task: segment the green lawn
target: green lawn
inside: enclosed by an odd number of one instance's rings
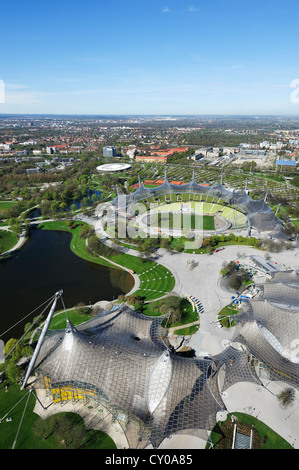
[[[17,201],[0,201],[0,211],[3,212],[1,211],[6,211],[7,209],[11,209],[13,207],[17,204]]]
[[[192,325],[188,327],[175,330],[174,333],[175,335],[184,336],[188,336],[193,334],[197,332],[199,328],[199,325]]]
[[[146,299],[144,300],[150,300],[158,298],[173,290],[175,284],[175,280],[171,272],[163,266],[153,261],[146,261],[146,262],[135,256],[121,253],[109,258],[113,261],[132,270],[139,275],[140,283],[140,288],[134,293]]]
[[[181,320],[178,322],[171,325],[171,327],[181,326],[197,321],[199,318],[195,309],[193,312],[192,306],[188,300],[182,298],[180,302]],[[169,301],[172,305],[172,300],[171,300],[173,296],[169,296],[163,299],[152,301],[154,302],[149,302],[143,305],[142,309],[142,313],[146,315],[153,316],[159,316],[162,314],[159,310],[159,305],[163,304],[167,304]]]
[[[0,253],[4,253],[14,247],[18,241],[18,236],[14,233],[10,231],[4,230],[0,230]]]
[[[75,326],[91,319],[91,315],[89,314],[84,315],[80,314],[75,310],[77,309],[74,309],[70,310],[66,310],[67,316],[74,326]],[[49,329],[62,329],[66,328],[66,316],[64,311],[60,312],[58,312],[54,315],[50,324]]]
[[[243,423],[254,427],[258,433],[259,439],[259,449],[293,449],[293,447],[283,438],[261,421],[250,415],[233,411],[233,415],[237,417],[239,423]],[[218,422],[217,424],[211,433],[211,439],[214,444],[214,449],[220,448],[225,449],[230,449],[232,444],[233,425],[231,422],[229,417],[226,422]],[[221,435],[221,428],[225,429],[223,437]],[[215,444],[219,441],[219,445]]]
[[[245,423],[249,425],[254,425],[258,432],[260,436],[261,442],[261,447],[264,449],[292,449],[293,447],[284,439],[278,434],[261,421],[249,415],[242,413],[237,412],[234,413],[240,422]]]
[[[28,390],[20,390],[20,387],[16,385],[11,385],[6,393],[3,383],[0,392],[0,419],[8,414],[7,418],[13,418],[8,423],[5,418],[0,424],[0,449],[11,449],[15,442],[14,449],[53,449],[64,448],[57,440],[55,432],[45,439],[36,436],[34,430],[38,421],[42,419],[33,412],[36,400],[34,395],[31,392],[20,430],[16,441],[15,441],[19,427],[28,397]],[[88,441],[84,448],[89,449],[97,448],[106,449],[116,449],[114,441],[104,432],[92,430],[87,430]],[[80,422],[83,428],[84,423],[81,417],[72,413],[66,413],[75,423]]]
[[[173,290],[175,284],[175,280],[172,274],[167,268],[152,261],[145,261],[136,256],[122,253],[118,253],[109,257],[109,260],[121,266],[131,270],[138,274],[140,279],[140,286],[136,293],[147,300],[158,298]],[[114,265],[102,257],[88,253],[86,247],[86,242],[84,238],[80,238],[81,226],[76,223],[76,228],[72,229],[68,227],[64,221],[43,222],[39,227],[45,230],[58,230],[67,231],[73,235],[70,246],[73,252],[85,260],[99,264],[116,268]],[[83,226],[88,224],[80,223]]]
[[[232,305],[226,305],[218,314],[218,318],[220,321],[221,325],[227,328],[228,328],[232,325],[233,327],[235,324],[232,318],[230,318],[234,315],[238,314],[240,311],[239,309]],[[231,325],[230,323],[231,320]]]
[[[151,226],[154,227],[156,226],[161,228],[161,226],[178,229],[190,229],[215,230],[214,217],[209,215],[196,214],[192,213],[172,213],[174,212],[165,213],[157,212],[156,214],[152,214],[151,222]]]

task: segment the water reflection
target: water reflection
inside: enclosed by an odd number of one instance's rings
[[[66,307],[71,307],[80,302],[87,304],[92,304],[100,300],[112,300],[120,294],[129,292],[134,284],[133,276],[124,271],[95,264],[84,260],[75,255],[70,249],[71,234],[67,232],[51,231],[44,231],[40,229],[32,229],[30,238],[20,250],[12,254],[9,258],[0,260],[0,278],[1,294],[0,317],[0,334],[2,333],[61,289],[64,291],[63,300]],[[11,337],[18,337],[24,332],[24,323],[33,319],[35,314],[13,330],[5,337],[0,337],[6,341]]]

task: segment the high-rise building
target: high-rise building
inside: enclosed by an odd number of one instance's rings
[[[107,146],[103,147],[103,156],[106,157],[115,157],[116,155],[116,148],[112,146]]]

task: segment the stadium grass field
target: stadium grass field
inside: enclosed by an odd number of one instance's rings
[[[152,214],[150,223],[152,227],[167,228],[174,229],[192,229],[211,230],[215,230],[214,217],[210,215],[206,215],[190,213],[157,212],[157,213]]]
[[[212,221],[214,215],[218,213],[219,215],[228,219],[231,221],[234,227],[243,227],[247,225],[247,219],[244,214],[235,208],[224,206],[220,201],[214,202],[215,201],[205,202],[201,201],[183,202],[178,202],[166,203],[163,200],[159,203],[157,202],[151,205],[148,205],[148,209],[152,212],[173,213],[189,214],[187,213],[202,215],[205,217],[203,220],[203,227],[199,226],[200,229],[207,230],[215,230],[214,220]],[[171,222],[168,228],[172,228]],[[192,224],[190,228],[195,228]],[[206,218],[205,216],[212,218],[210,219]],[[182,228],[177,226],[174,228]]]

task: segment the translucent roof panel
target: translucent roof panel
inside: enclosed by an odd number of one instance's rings
[[[151,198],[155,198],[169,194],[180,194],[184,193],[197,194],[216,197],[241,210],[246,216],[248,221],[248,225],[260,232],[271,232],[271,237],[276,238],[287,238],[282,231],[282,222],[278,219],[270,208],[263,199],[259,200],[252,200],[245,191],[241,190],[237,191],[225,188],[221,183],[210,186],[201,185],[195,182],[194,178],[188,183],[179,185],[171,184],[166,177],[164,183],[154,188],[146,188],[143,183],[139,180],[139,187],[135,192],[128,194],[126,198],[120,200],[118,196],[112,202],[113,206],[119,209],[134,203]]]

